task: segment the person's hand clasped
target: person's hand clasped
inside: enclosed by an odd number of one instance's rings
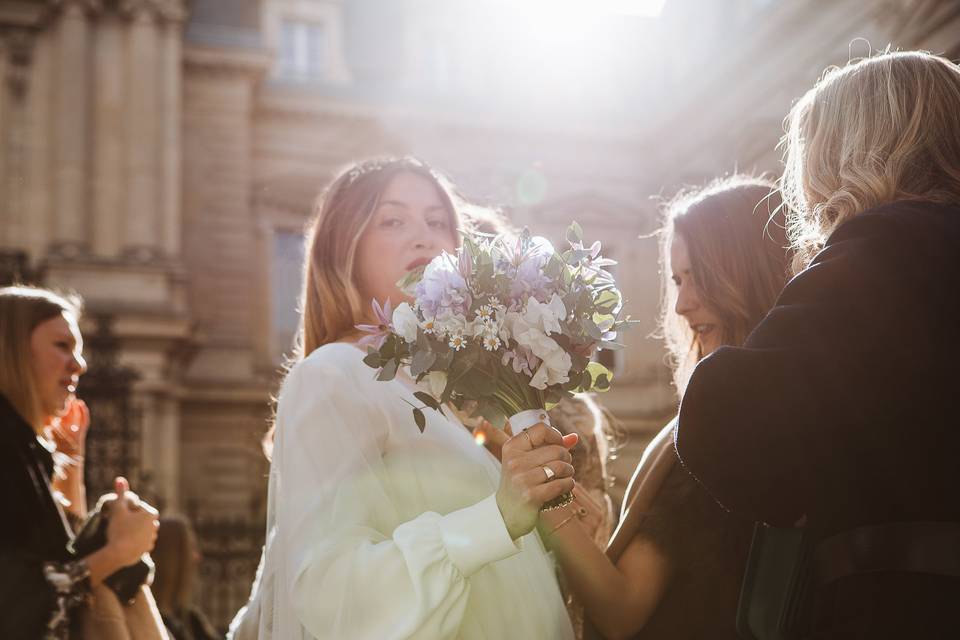
[[[574,471],[568,449],[574,446],[578,439],[575,433],[565,436],[552,427],[539,423],[504,442],[501,449],[502,473],[496,500],[507,529],[512,538],[516,539],[531,531],[536,524],[541,505],[573,489],[574,485],[573,475]]]
[[[120,566],[128,566],[138,561],[142,555],[152,550],[156,540],[159,523],[157,510],[130,492],[127,482],[124,478],[116,478],[116,497],[106,497],[105,506],[109,521],[107,529],[107,544]]]

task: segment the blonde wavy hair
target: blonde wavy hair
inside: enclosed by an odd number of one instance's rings
[[[26,421],[40,434],[49,416],[44,415],[31,362],[31,334],[38,325],[61,314],[72,315],[78,322],[82,311],[82,299],[75,294],[62,295],[51,290],[28,286],[8,286],[0,289],[0,392]]]
[[[792,213],[787,228],[795,249],[794,270],[803,269],[839,225],[862,211],[893,201],[907,199],[946,203],[960,203],[960,68],[947,59],[923,52],[887,52],[827,70],[822,79],[795,104],[785,120],[784,153],[785,170],[781,180],[781,191]]]

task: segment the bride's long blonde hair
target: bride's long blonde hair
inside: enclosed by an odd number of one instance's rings
[[[948,59],[922,52],[887,52],[827,71],[819,82],[796,103],[785,120],[785,168],[780,188],[790,210],[789,233],[795,249],[794,270],[805,268],[833,230],[854,215],[881,204],[904,199],[960,203],[960,68]]]

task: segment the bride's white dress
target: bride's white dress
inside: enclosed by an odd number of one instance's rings
[[[250,603],[231,624],[233,637],[292,640],[319,638],[349,639],[460,638],[467,640],[545,640],[574,638],[549,557],[535,532],[513,542],[505,527],[494,497],[500,477],[500,463],[473,439],[452,414],[445,417],[428,408],[426,429],[422,434],[414,422],[411,405],[422,406],[403,381],[375,382],[375,371],[362,363],[363,352],[350,344],[334,343],[319,348],[292,370],[281,391],[269,491],[267,543]]]

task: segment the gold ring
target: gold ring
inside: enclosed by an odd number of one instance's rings
[[[527,437],[527,440],[531,450],[534,449],[530,436],[527,430],[522,430],[521,434]]]
[[[548,482],[556,477],[556,473],[548,466],[541,466],[546,475],[546,481]]]

